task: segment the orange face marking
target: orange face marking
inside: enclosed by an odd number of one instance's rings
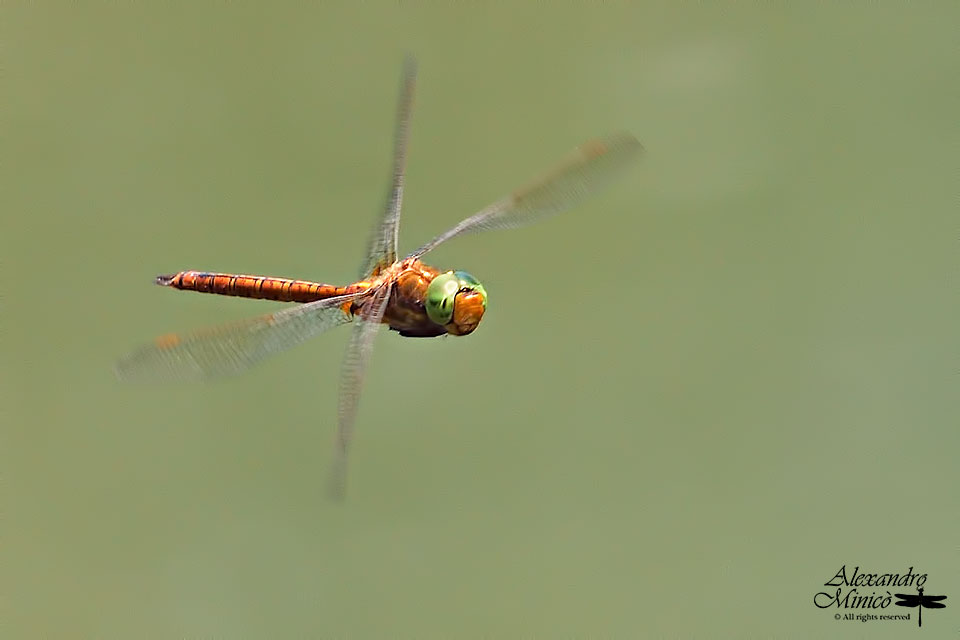
[[[472,333],[478,326],[485,312],[484,297],[477,291],[461,291],[455,298],[453,319],[445,327],[449,333],[460,336]]]

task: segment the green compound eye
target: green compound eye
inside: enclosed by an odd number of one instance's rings
[[[460,284],[460,289],[469,289],[478,291],[484,294],[484,299],[486,296],[485,291],[482,285],[470,274],[464,271],[454,271],[453,273],[457,278]]]
[[[446,325],[452,319],[455,298],[460,288],[460,280],[454,272],[448,272],[438,276],[431,281],[426,294],[425,307],[430,320],[440,325]]]
[[[458,293],[463,290],[473,291],[481,294],[484,308],[486,307],[487,296],[484,288],[475,278],[465,271],[449,271],[438,276],[429,284],[426,295],[425,307],[430,320],[441,325],[447,325],[453,318],[455,300]]]

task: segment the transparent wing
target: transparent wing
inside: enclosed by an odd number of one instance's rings
[[[559,163],[540,177],[463,221],[414,252],[410,257],[419,257],[446,241],[459,235],[485,230],[513,228],[526,225],[573,207],[617,177],[643,150],[642,145],[629,133],[619,133],[606,137],[588,141],[570,153]]]
[[[359,293],[330,298],[285,309],[278,312],[223,326],[187,334],[162,336],[128,355],[118,362],[116,370],[120,379],[137,382],[189,381],[207,379],[237,374],[269,356],[297,345],[332,328],[351,321],[352,317],[341,306],[363,295]]]
[[[396,262],[397,256],[398,230],[402,206],[409,132],[417,72],[417,62],[413,57],[407,56],[404,62],[397,108],[394,138],[393,173],[388,200],[382,218],[374,230],[368,248],[368,254],[359,277],[363,279]]]
[[[353,428],[366,369],[372,350],[374,339],[383,317],[390,297],[390,286],[388,285],[374,293],[357,317],[358,321],[354,326],[351,338],[345,353],[342,368],[338,407],[338,428],[331,479],[330,491],[334,499],[341,500],[345,497],[346,491],[348,451],[353,438]]]

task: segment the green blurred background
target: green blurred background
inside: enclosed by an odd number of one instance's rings
[[[2,519],[5,637],[171,638],[176,637],[911,637],[917,623],[838,622],[812,600],[843,564],[868,572],[928,572],[927,593],[948,594],[947,609],[925,613],[923,635],[954,638],[960,623],[960,516],[957,415],[958,4],[879,6],[678,5],[395,3],[351,7],[296,2],[268,7],[244,3],[76,6],[3,4],[3,340]],[[260,273],[344,283],[353,278],[386,189],[395,94],[404,51],[421,60],[401,242],[405,252],[526,180],[585,138],[625,128],[642,140],[648,153],[627,179],[573,213],[527,229],[459,238],[429,256],[436,266],[467,269],[484,283],[492,301],[480,330],[465,339],[411,340],[380,334],[361,407],[348,503],[330,504],[323,492],[332,447],[338,368],[349,330],[336,331],[239,377],[206,386],[139,388],[118,384],[111,369],[116,358],[157,334],[201,327],[276,309],[271,303],[171,292],[150,285],[153,275],[187,268]]]

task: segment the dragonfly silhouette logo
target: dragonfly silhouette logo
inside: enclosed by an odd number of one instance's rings
[[[922,609],[942,609],[946,606],[942,601],[948,598],[944,595],[925,595],[924,590],[928,574],[915,572],[912,566],[904,572],[872,573],[861,571],[859,565],[850,572],[845,564],[824,586],[836,588],[816,593],[813,599],[819,609],[837,608],[834,619],[838,621],[854,621],[865,622],[876,621],[891,622],[912,620],[912,613],[897,608],[889,609],[892,604],[907,608],[915,608],[918,627],[922,627]],[[915,589],[917,593],[898,593],[904,588]]]
[[[932,609],[945,608],[946,605],[941,602],[948,597],[944,595],[933,596],[929,595],[924,595],[924,591],[922,587],[918,587],[916,595],[912,594],[893,594],[898,598],[897,605],[903,607],[917,608],[918,618],[918,627],[922,627],[922,608]]]

